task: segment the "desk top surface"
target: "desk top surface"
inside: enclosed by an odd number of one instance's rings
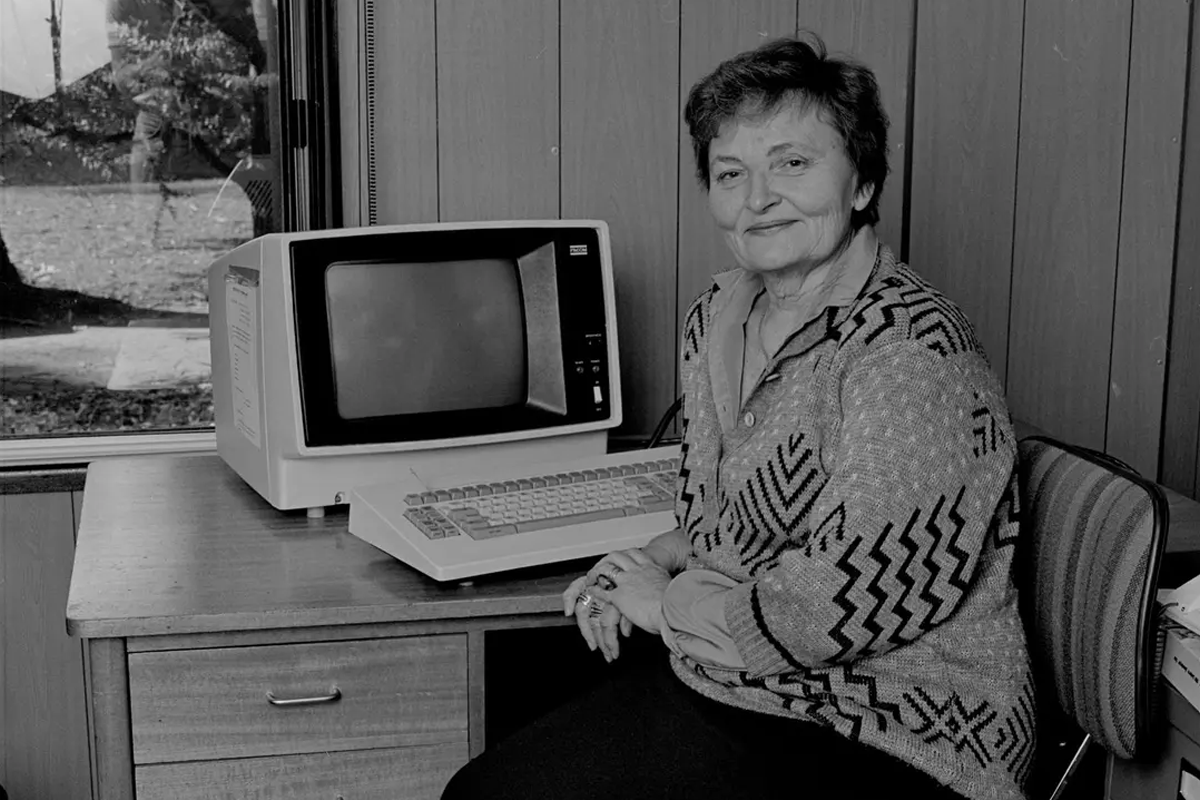
[[[469,585],[436,582],[348,533],[346,510],[311,520],[302,512],[280,512],[269,505],[216,456],[102,459],[89,467],[67,607],[67,630],[73,635],[96,638],[417,621],[520,614],[561,613],[560,593],[578,572],[578,565],[560,565],[476,579]]]
[[[269,505],[216,456],[102,459],[89,467],[67,607],[67,630],[73,635],[92,638],[255,630],[331,625],[405,622],[560,612],[559,598],[567,583],[579,573],[580,565],[558,565],[475,579],[471,585],[437,582],[348,533],[346,510],[311,520],[302,512],[280,512]],[[1163,585],[1172,586],[1200,570],[1200,504],[1168,490],[1170,534],[1165,547],[1179,574]]]

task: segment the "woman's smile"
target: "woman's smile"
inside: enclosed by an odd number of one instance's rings
[[[746,228],[745,234],[770,235],[779,232],[793,225],[797,221],[793,220],[776,220],[772,221],[756,223]]]

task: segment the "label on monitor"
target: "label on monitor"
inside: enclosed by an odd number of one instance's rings
[[[226,315],[229,344],[233,418],[234,426],[257,448],[261,448],[260,427],[260,406],[258,388],[257,342],[258,272],[233,268],[226,276]]]

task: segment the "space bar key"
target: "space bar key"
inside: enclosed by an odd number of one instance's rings
[[[621,508],[611,508],[579,513],[556,517],[531,520],[516,523],[517,532],[521,533],[580,524],[590,522],[626,517],[625,509]]]

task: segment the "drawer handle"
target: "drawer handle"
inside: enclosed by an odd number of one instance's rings
[[[270,691],[266,693],[267,700],[271,705],[283,707],[301,706],[335,702],[341,698],[341,692],[337,687],[333,687],[332,691],[328,694],[319,696],[291,698],[280,698]]]

